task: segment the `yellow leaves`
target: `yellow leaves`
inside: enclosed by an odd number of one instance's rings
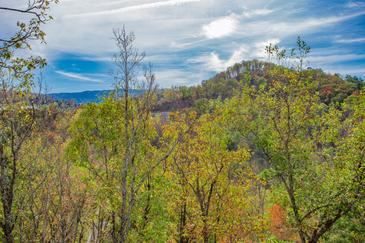
[[[17,48],[18,49],[22,47],[22,43],[20,42],[16,42],[15,44],[15,48]]]
[[[38,35],[40,40],[44,40],[46,35],[44,31],[39,31]]]
[[[319,221],[328,216],[327,212],[332,210],[332,207],[341,207],[353,197],[351,190],[357,191],[352,182],[356,177],[360,170],[354,167],[362,164],[358,162],[363,160],[360,144],[364,144],[365,138],[364,126],[365,112],[364,98],[351,96],[345,105],[333,104],[328,106],[321,101],[318,92],[318,84],[300,73],[278,68],[273,70],[276,78],[264,89],[254,90],[244,89],[243,95],[249,97],[247,101],[241,102],[236,110],[237,117],[242,120],[242,134],[246,135],[249,140],[255,144],[255,150],[265,154],[261,156],[271,164],[270,168],[261,172],[261,177],[271,183],[282,182],[281,188],[278,184],[273,188],[282,190],[278,196],[281,201],[285,201],[290,205],[283,193],[292,194],[296,201],[300,212],[310,211],[319,206],[318,210],[299,223],[309,227],[317,227]],[[289,182],[295,193],[288,190],[284,193],[283,189],[288,188]],[[334,202],[332,206],[324,207],[328,201]],[[337,201],[333,199],[338,192]]]
[[[167,125],[171,131],[175,131],[179,127],[190,127],[182,136],[173,154],[168,160],[169,168],[169,177],[176,185],[171,192],[178,199],[173,202],[177,207],[186,206],[190,216],[184,230],[189,237],[200,239],[205,231],[216,236],[219,241],[230,235],[240,240],[245,239],[250,233],[262,231],[262,227],[256,227],[252,222],[259,222],[258,218],[253,219],[251,210],[252,202],[249,195],[255,183],[260,182],[247,162],[251,156],[248,149],[239,146],[234,150],[227,149],[231,134],[227,130],[230,119],[226,119],[224,109],[218,109],[216,112],[197,118],[195,114],[187,114],[171,113],[171,123]],[[210,207],[206,208],[209,203]]]

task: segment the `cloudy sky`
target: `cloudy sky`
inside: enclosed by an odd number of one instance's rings
[[[328,72],[365,76],[365,0],[359,0],[241,0],[70,0],[60,0],[60,3],[52,8],[51,14],[55,19],[44,27],[47,34],[47,45],[34,44],[33,52],[47,58],[49,64],[43,73],[51,92],[65,92],[106,89],[111,88],[114,81],[110,73],[113,68],[112,57],[116,50],[112,37],[112,29],[125,25],[128,30],[134,31],[137,38],[136,46],[147,53],[147,60],[153,63],[160,87],[170,87],[174,85],[191,85],[196,84],[237,62],[254,58],[265,59],[263,49],[269,43],[278,44],[283,47],[293,47],[299,34],[313,48],[309,61],[312,67],[320,67]],[[10,33],[14,29],[16,16],[0,14],[0,31]],[[0,5],[11,5],[22,0],[0,0]]]

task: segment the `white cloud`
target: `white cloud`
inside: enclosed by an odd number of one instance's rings
[[[58,70],[56,71],[54,71],[58,74],[62,75],[62,76],[74,79],[83,81],[87,81],[99,83],[103,83],[98,79],[96,79],[88,77],[78,73],[67,72]]]
[[[315,1],[293,1],[289,3],[279,0],[119,0],[62,0],[57,6],[51,5],[51,14],[55,19],[42,27],[46,33],[47,45],[33,44],[33,52],[46,57],[50,65],[55,65],[54,70],[63,69],[57,66],[57,59],[71,56],[81,59],[97,62],[108,74],[112,55],[117,50],[112,39],[112,29],[120,27],[124,24],[128,30],[133,30],[136,35],[136,46],[147,53],[146,61],[153,61],[158,72],[158,82],[165,87],[171,84],[183,84],[209,78],[213,71],[221,71],[243,59],[266,58],[264,47],[270,43],[276,44],[280,39],[282,43],[294,43],[296,35],[302,35],[311,46],[312,33],[317,35],[316,43],[321,42],[323,37],[331,37],[332,27],[339,26],[343,37],[338,36],[331,42],[321,43],[322,48],[333,46],[335,52],[325,53],[314,46],[311,55],[315,54],[313,61],[317,63],[335,60],[358,60],[360,56],[353,56],[353,45],[341,45],[337,43],[365,43],[365,38],[353,38],[346,34],[346,30],[358,32],[361,27],[354,24],[350,20],[365,14],[365,9],[361,8],[362,0],[347,1],[352,8],[346,8],[346,2],[339,9],[336,4],[332,14],[325,8],[314,11],[306,11],[316,6]],[[91,85],[85,81],[95,82],[104,78],[91,74],[94,70],[82,69],[81,74],[64,72],[71,78],[84,81],[85,86]],[[0,34],[12,33],[17,20],[17,16],[6,16],[0,24]],[[15,6],[27,0],[6,1]],[[363,53],[364,49],[359,44],[357,53]],[[84,83],[78,83],[80,88]]]
[[[241,44],[237,49],[233,51],[229,58],[225,60],[220,57],[216,52],[212,52],[208,54],[204,54],[199,57],[187,60],[187,63],[192,64],[198,64],[202,65],[205,70],[218,72],[226,70],[229,67],[234,65],[234,64],[242,62],[243,60],[258,59],[264,60],[268,56],[265,52],[265,47],[270,44],[277,44],[281,41],[278,38],[272,39],[262,40],[248,44]]]
[[[264,9],[257,9],[249,10],[245,10],[242,15],[247,18],[249,18],[257,16],[263,16],[268,15],[273,12],[275,11],[271,9],[262,8]]]
[[[365,38],[355,38],[351,39],[341,39],[335,40],[335,42],[340,43],[360,43],[365,42]]]
[[[115,59],[114,61],[113,53],[110,53],[110,55],[100,56],[84,56],[78,57],[82,60],[95,62],[114,63]],[[166,62],[171,61],[172,57],[173,56],[168,55],[164,55],[160,54],[161,55],[146,55],[146,58],[145,56],[144,61],[153,63]]]
[[[265,47],[271,44],[274,45],[275,45],[279,44],[280,40],[276,38],[267,40],[263,41],[260,41],[254,44],[255,51],[253,53],[254,58],[263,59],[267,57],[267,54],[265,50]]]
[[[65,16],[67,17],[72,18],[76,17],[99,16],[115,14],[124,13],[134,11],[149,9],[162,7],[169,6],[175,6],[187,3],[198,2],[201,0],[168,0],[166,1],[161,1],[149,3],[145,3],[137,5],[135,5],[119,8],[102,11],[90,12],[78,14],[70,15]]]
[[[306,21],[303,21],[303,23],[298,25],[294,25],[294,27],[298,27],[304,29],[315,27],[332,24],[338,23],[344,21],[357,17],[364,15],[365,15],[365,11],[361,11],[351,14],[339,16],[333,16],[315,19],[310,19]]]
[[[278,38],[282,39],[286,37],[293,36],[302,35],[309,32],[316,32],[321,29],[330,25],[337,24],[360,16],[365,15],[365,11],[359,11],[354,13],[345,15],[323,17],[319,18],[315,18],[309,17],[301,19],[297,19],[282,21],[276,19],[268,21],[269,20],[261,21],[256,21],[245,23],[241,25],[240,29],[245,30],[239,33],[244,37],[259,37],[259,36],[267,38]]]
[[[293,22],[289,23],[290,22],[275,23],[268,28],[268,30],[272,33],[277,33],[285,35],[295,34],[302,33],[306,31],[313,31],[319,28],[344,21],[363,15],[365,15],[365,11],[363,11],[356,13],[347,15],[339,16],[333,16],[321,18],[310,18],[305,20]]]
[[[324,26],[364,14],[363,12],[341,16],[333,16],[326,18],[296,18],[285,16],[285,12],[279,18],[275,15],[270,15],[270,21],[259,18],[253,18],[248,21],[241,15],[233,14],[219,18],[205,25],[208,19],[212,19],[211,12],[217,12],[221,9],[239,9],[238,5],[227,6],[220,1],[210,0],[202,0],[193,5],[187,4],[167,10],[163,8],[153,8],[145,9],[137,14],[133,12],[128,12],[121,14],[101,16],[95,16],[95,18],[81,18],[77,20],[64,18],[64,15],[90,11],[94,12],[98,10],[97,5],[101,3],[97,0],[76,0],[68,2],[61,2],[51,13],[55,19],[44,27],[47,34],[47,48],[43,45],[38,48],[34,46],[33,50],[42,51],[48,57],[58,52],[72,52],[87,56],[105,57],[116,50],[112,38],[112,29],[125,24],[129,30],[134,30],[137,38],[137,46],[142,50],[146,51],[147,55],[165,53],[178,48],[183,50],[217,44],[208,41],[220,41],[221,37],[230,37],[241,38],[240,43],[247,43],[246,36],[255,41],[262,39],[277,38],[282,38],[304,34],[308,31],[314,32]],[[125,5],[130,5],[134,1],[124,0],[103,3],[115,3],[116,8]],[[162,2],[172,4],[171,0],[154,2],[143,0],[139,0],[137,6]],[[252,7],[251,14],[266,13],[270,11]],[[212,17],[220,16],[219,12]],[[229,39],[225,45],[230,45]],[[246,10],[246,14],[251,11]],[[201,33],[197,37],[196,33]]]
[[[236,15],[232,14],[231,15],[217,19],[202,27],[203,35],[209,39],[221,38],[222,37],[228,36],[232,34],[237,30],[239,23],[238,17]]]
[[[203,74],[205,73],[193,72],[195,71],[186,72],[182,70],[176,69],[165,69],[167,70],[162,70],[156,71],[156,80],[160,87],[165,88],[171,87],[174,86],[188,86],[195,83],[200,83],[202,79],[208,78]]]
[[[228,67],[240,62],[246,57],[246,60],[248,56],[248,52],[246,46],[241,46],[240,48],[234,51],[230,57],[226,60],[221,59],[217,53],[215,52],[211,52],[211,53],[207,55],[203,55],[197,58],[194,58],[187,60],[187,63],[194,64],[202,64],[205,70],[210,71],[214,71],[218,72],[223,71],[228,68]]]
[[[220,38],[232,35],[233,34],[238,30],[240,26],[240,22],[243,18],[241,17],[250,18],[257,16],[262,16],[267,15],[275,11],[274,10],[265,8],[263,9],[259,9],[247,10],[247,8],[244,9],[246,9],[241,15],[233,14],[233,13],[227,16],[219,18],[205,25],[203,25],[202,30],[204,36],[209,39],[213,39]]]
[[[112,55],[108,56],[93,56],[95,57],[85,56],[79,58],[82,60],[96,62],[112,62],[114,61]]]

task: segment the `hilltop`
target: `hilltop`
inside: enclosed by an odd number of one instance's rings
[[[219,73],[209,79],[202,81],[200,85],[188,87],[182,86],[164,90],[160,97],[157,109],[161,111],[174,110],[194,106],[200,107],[204,106],[207,101],[213,99],[219,99],[223,100],[231,97],[241,89],[243,85],[248,84],[257,87],[264,85],[269,85],[275,80],[283,80],[279,74],[274,74],[270,71],[274,66],[283,68],[290,72],[295,70],[271,63],[255,60],[250,61],[243,61],[230,67],[225,71]],[[322,102],[326,103],[335,102],[341,102],[352,93],[361,89],[365,84],[363,80],[355,76],[347,75],[345,78],[338,74],[329,74],[320,69],[313,69],[309,67],[302,71],[302,79],[308,81],[318,83],[318,89]]]

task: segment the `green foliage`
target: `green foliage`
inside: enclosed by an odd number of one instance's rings
[[[259,174],[264,178],[270,180],[272,184],[285,189],[287,196],[280,199],[282,203],[291,207],[290,216],[300,236],[308,239],[320,237],[343,215],[347,214],[354,206],[362,203],[364,198],[363,183],[363,165],[361,161],[363,154],[363,119],[364,111],[362,102],[356,101],[356,105],[349,106],[346,102],[342,111],[334,105],[326,105],[322,103],[315,84],[309,80],[303,79],[301,72],[294,72],[284,68],[274,68],[272,71],[275,77],[281,76],[281,81],[274,80],[269,87],[258,89],[248,87],[244,89],[242,99],[233,99],[226,104],[231,109],[236,109],[237,115],[233,115],[234,120],[238,119],[242,124],[232,122],[231,126],[241,129],[242,135],[255,145],[254,149],[262,153],[269,164],[269,169],[264,170]],[[362,100],[362,93],[355,100]],[[352,111],[353,115],[346,115]]]
[[[86,104],[71,112],[59,111],[53,106],[34,105],[35,96],[31,92],[34,70],[44,67],[46,61],[40,57],[17,58],[17,49],[30,49],[29,38],[44,41],[45,34],[40,28],[43,22],[53,18],[46,13],[52,1],[35,1],[35,16],[29,23],[17,22],[19,30],[12,39],[0,43],[0,75],[4,82],[0,97],[0,141],[1,237],[6,242],[261,242],[363,242],[365,231],[364,214],[365,186],[365,96],[363,80],[352,76],[329,75],[320,70],[304,69],[306,57],[311,49],[299,36],[295,48],[286,50],[271,44],[266,48],[271,63],[254,60],[235,64],[223,72],[195,87],[177,87],[160,92],[157,108],[153,73],[151,69],[143,73],[147,83],[138,83],[137,87],[147,87],[144,93],[133,98],[129,94],[135,72],[144,57],[133,45],[135,35],[126,33],[125,28],[114,32],[120,52],[115,61],[130,67],[120,66],[116,93],[99,104]],[[153,107],[158,111],[179,111],[157,114],[150,113]],[[123,96],[119,97],[119,89],[123,90]]]
[[[285,79],[280,72],[271,72],[273,68],[279,68],[283,66],[275,66],[275,64],[255,60],[253,61],[244,61],[229,68],[224,72],[218,74],[211,79],[203,81],[200,85],[191,87],[181,87],[164,90],[160,95],[158,104],[155,108],[156,111],[172,111],[184,108],[195,107],[199,114],[206,112],[208,101],[213,99],[222,100],[231,98],[240,94],[243,86],[248,85],[258,88],[262,88],[266,86],[271,86],[274,80],[279,81]],[[313,83],[319,93],[320,99],[324,104],[337,103],[341,103],[352,94],[362,89],[364,82],[359,78],[355,76],[348,76],[344,78],[338,75],[325,74],[321,69],[302,68],[300,80]],[[298,68],[301,59],[287,57],[287,60],[279,62],[279,64],[287,64],[286,72],[291,72],[295,73]],[[307,47],[302,47],[306,50],[301,50],[302,54],[302,65],[306,64],[304,59],[307,54]],[[294,71],[288,63],[293,59],[296,66]],[[279,53],[273,53],[273,55],[279,55]]]
[[[174,132],[168,136],[175,136],[177,128],[187,127],[188,132],[181,137],[181,141],[176,148],[176,150],[168,160],[170,165],[169,178],[175,185],[170,197],[175,199],[172,206],[180,215],[175,223],[178,230],[175,237],[177,241],[194,240],[207,242],[212,240],[223,241],[228,238],[237,241],[256,239],[260,239],[265,229],[264,218],[251,202],[258,200],[256,195],[250,193],[254,186],[261,183],[252,171],[248,163],[249,153],[247,149],[240,147],[229,149],[231,137],[226,128],[226,119],[217,112],[213,112],[197,118],[195,113],[181,114],[172,114],[169,131]]]

